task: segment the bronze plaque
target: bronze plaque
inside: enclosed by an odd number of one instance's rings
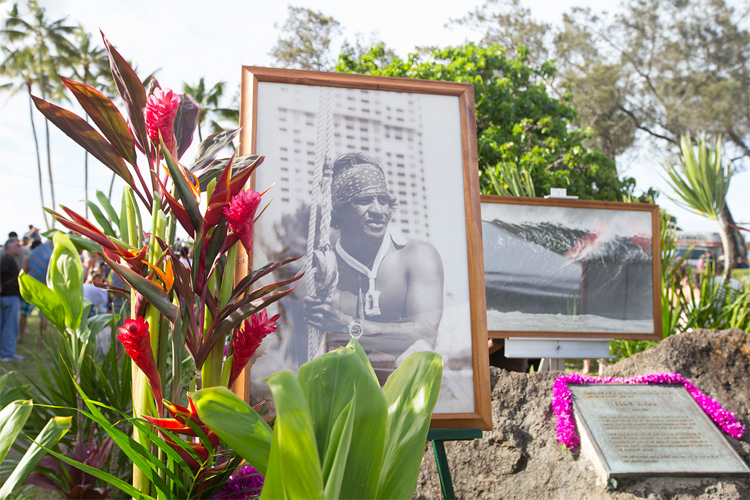
[[[709,476],[750,476],[750,469],[729,443],[724,434],[681,385],[641,385],[609,384],[569,385],[584,452],[588,448],[594,452],[607,477],[652,476],[660,475]]]

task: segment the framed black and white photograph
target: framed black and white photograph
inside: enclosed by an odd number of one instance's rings
[[[295,291],[268,311],[280,314],[277,331],[266,338],[253,359],[244,394],[250,402],[271,398],[264,378],[281,369],[296,370],[309,359],[347,344],[352,337],[358,338],[382,383],[410,353],[429,350],[441,354],[444,362],[443,380],[432,423],[433,428],[491,428],[489,383],[481,249],[479,189],[477,174],[473,87],[467,84],[252,67],[243,67],[241,154],[263,154],[266,159],[253,175],[253,188],[259,192],[271,188],[263,199],[272,201],[255,225],[253,268],[301,255],[302,259],[283,267],[274,282],[305,271]]]
[[[661,340],[661,321],[659,207],[655,205],[562,199],[520,198],[482,195],[482,218],[487,319],[490,337],[550,337],[636,339]]]

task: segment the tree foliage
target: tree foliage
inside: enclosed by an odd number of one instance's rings
[[[505,50],[498,46],[482,47],[469,44],[464,46],[436,49],[429,58],[413,53],[406,59],[395,58],[386,64],[382,64],[383,48],[377,46],[357,60],[345,54],[340,57],[337,70],[342,72],[449,81],[468,82],[474,84],[479,161],[484,192],[492,192],[489,169],[502,180],[504,166],[510,165],[522,172],[529,172],[538,195],[548,193],[551,187],[566,188],[569,194],[585,199],[620,200],[633,191],[635,182],[632,178],[618,179],[615,162],[598,151],[589,149],[583,145],[592,131],[571,126],[577,115],[567,93],[558,98],[552,96],[544,82],[555,76],[555,66],[549,61],[537,66],[528,63],[526,50],[521,46],[514,57],[508,57]]]
[[[559,59],[564,68],[563,76],[574,84],[573,91],[579,101],[590,100],[589,109],[612,109],[618,116],[629,118],[632,126],[677,152],[681,135],[706,133],[713,137],[723,135],[736,155],[750,157],[750,32],[740,26],[741,17],[735,9],[723,0],[629,0],[614,16],[598,15],[586,9],[574,9],[564,20],[564,29],[556,36],[556,46]],[[612,97],[602,99],[588,90],[598,81],[608,87]],[[600,67],[610,71],[609,82],[601,82]],[[614,135],[617,131],[611,129],[606,132]],[[627,133],[622,144],[627,145]]]
[[[288,17],[281,29],[282,35],[277,41],[270,54],[280,66],[289,68],[321,71],[332,70],[335,60],[331,57],[330,46],[333,38],[341,32],[340,23],[332,17],[307,8],[288,5]]]

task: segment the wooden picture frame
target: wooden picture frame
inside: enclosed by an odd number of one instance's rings
[[[254,267],[304,253],[299,262],[287,266],[275,280],[287,278],[291,272],[308,271],[293,293],[268,312],[281,314],[277,333],[268,336],[252,360],[252,367],[238,391],[249,401],[267,398],[262,379],[280,369],[296,369],[301,363],[358,335],[381,380],[410,352],[433,349],[444,357],[444,374],[440,395],[431,424],[432,428],[492,428],[482,258],[480,209],[473,86],[466,84],[245,66],[242,75],[240,154],[265,154],[265,161],[251,177],[252,188],[261,191],[271,188],[264,198],[273,200],[256,223],[254,265],[243,255],[238,278]],[[389,216],[370,215],[380,209],[358,208],[368,203],[384,207],[387,199]],[[317,282],[312,264],[316,258],[337,271],[331,273],[321,264]],[[357,250],[368,263],[365,269],[356,270]],[[370,264],[381,251],[382,265]],[[315,321],[323,322],[311,332],[307,330]],[[307,289],[321,291],[312,296]]]
[[[531,337],[661,340],[662,336],[661,297],[660,217],[658,205],[563,199],[524,198],[481,195],[488,329],[490,338]]]

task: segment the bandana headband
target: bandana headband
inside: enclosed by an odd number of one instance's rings
[[[377,166],[370,164],[357,164],[349,167],[341,173],[334,179],[331,187],[332,193],[332,199],[334,208],[339,208],[353,199],[357,196],[384,193],[388,193],[388,191],[383,171]]]

